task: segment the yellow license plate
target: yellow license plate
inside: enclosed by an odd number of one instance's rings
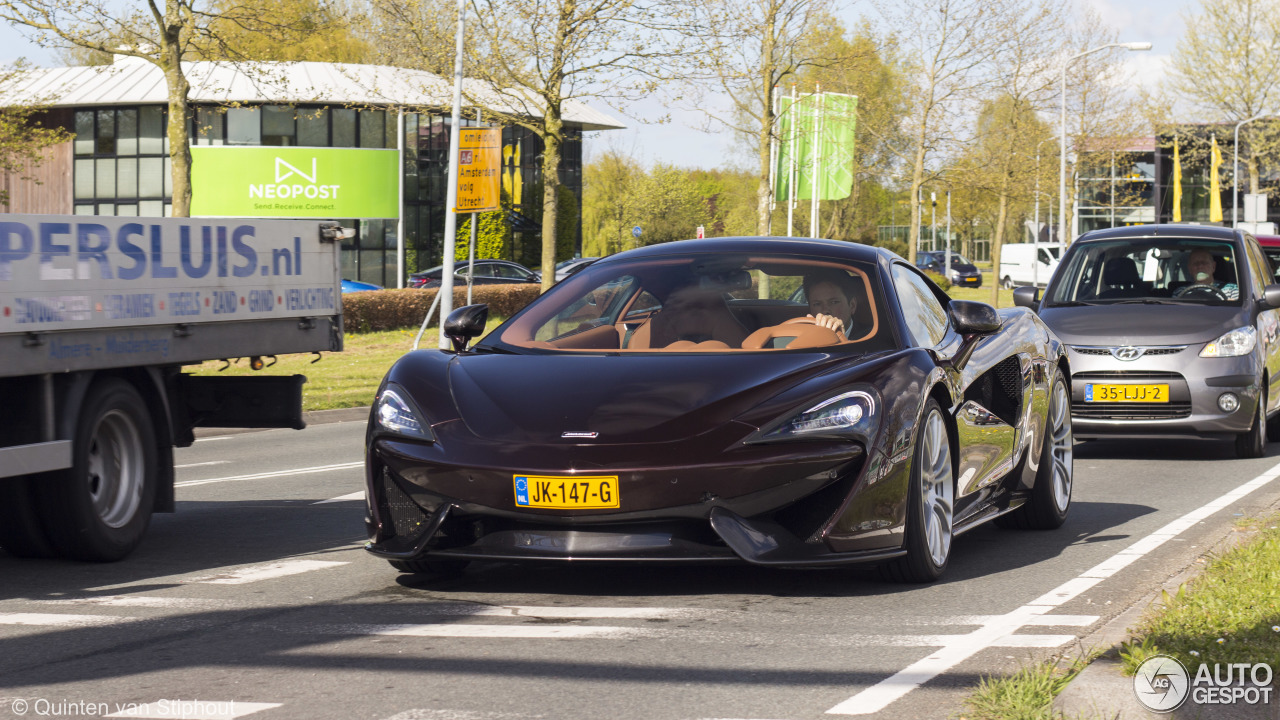
[[[1169,386],[1165,384],[1087,384],[1085,388],[1085,401],[1095,403],[1120,402],[1136,402],[1165,403],[1169,402]]]
[[[523,475],[514,475],[515,503],[520,507],[568,509],[620,508],[618,476],[588,476],[558,477]]]

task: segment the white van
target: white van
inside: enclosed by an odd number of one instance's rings
[[[1008,289],[1019,286],[1036,284],[1042,286],[1046,285],[1058,265],[1059,260],[1066,246],[1062,243],[1015,243],[1002,245],[1001,250],[998,276],[1001,287]]]

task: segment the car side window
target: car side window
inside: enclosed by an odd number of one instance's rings
[[[1273,277],[1269,262],[1256,242],[1250,238],[1246,243],[1246,247],[1250,262],[1252,279],[1255,286],[1254,295],[1260,295],[1267,285],[1274,281],[1269,278]]]
[[[949,320],[946,311],[925,281],[917,274],[903,265],[894,263],[892,270],[895,290],[902,308],[905,322],[918,345],[925,347],[937,346],[946,336]]]

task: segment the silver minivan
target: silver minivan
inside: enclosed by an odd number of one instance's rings
[[[1272,434],[1280,438],[1280,377],[1280,285],[1270,284],[1275,275],[1254,236],[1228,228],[1180,225],[1147,225],[1089,232],[1070,245],[1042,298],[1037,287],[1019,287],[1014,294],[1015,304],[1033,309],[1068,347],[1072,385],[1072,411],[1075,437],[1194,437],[1232,439],[1240,457],[1258,457],[1264,453],[1270,417]]]

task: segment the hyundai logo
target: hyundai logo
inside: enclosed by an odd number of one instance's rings
[[[1110,349],[1112,356],[1118,360],[1127,362],[1136,360],[1144,355],[1146,348],[1129,346],[1124,347],[1116,347]]]

